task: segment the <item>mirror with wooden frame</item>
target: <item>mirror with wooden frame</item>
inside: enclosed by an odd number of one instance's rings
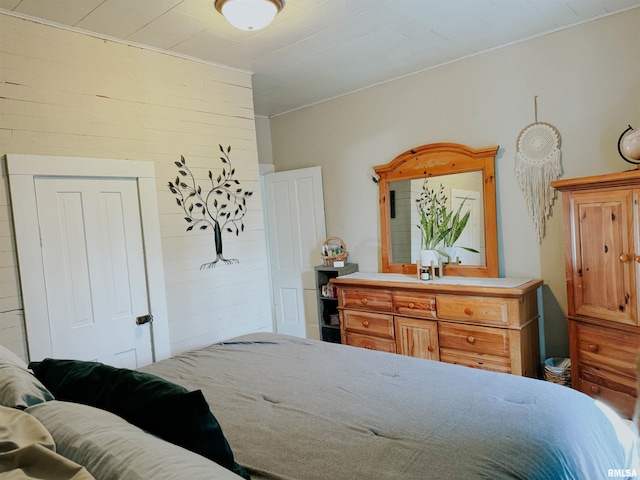
[[[498,277],[498,255],[495,180],[495,158],[499,146],[474,149],[464,145],[452,143],[435,143],[414,148],[401,154],[387,164],[373,167],[378,176],[381,236],[382,272],[416,274],[417,270],[416,264],[421,246],[421,234],[418,227],[419,215],[416,205],[416,200],[424,189],[441,192],[446,200],[449,213],[463,204],[464,212],[471,211],[466,227],[456,243],[458,253],[455,261],[444,264],[442,274],[450,276],[481,277]]]

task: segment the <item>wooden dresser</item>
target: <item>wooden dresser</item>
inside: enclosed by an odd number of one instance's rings
[[[433,281],[421,281],[406,274],[372,273],[354,273],[331,280],[337,286],[342,335],[342,343],[350,345],[490,370],[534,377],[538,376],[540,363],[539,352],[537,289],[542,283],[538,280],[495,278],[444,277]]]
[[[627,172],[551,182],[553,187],[562,192],[564,219],[566,281],[568,306],[568,315],[573,387],[607,403],[627,417],[632,417],[637,396],[635,363],[640,347],[640,330],[637,287],[640,268],[640,169]]]

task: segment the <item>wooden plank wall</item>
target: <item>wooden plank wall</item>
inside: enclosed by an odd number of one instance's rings
[[[0,13],[0,155],[15,153],[126,159],[153,161],[155,166],[172,349],[173,353],[256,330],[271,330],[266,244],[260,189],[250,72],[239,71],[107,40]],[[215,250],[212,232],[186,232],[187,225],[166,183],[178,174],[175,162],[184,154],[200,185],[205,187],[209,168],[216,176],[222,169],[218,144],[232,147],[231,159],[242,187],[253,192],[244,221],[246,230],[238,236],[225,234],[223,240],[225,257],[239,259],[239,264],[201,270],[200,266],[214,259]],[[25,333],[4,161],[0,186],[0,342],[26,359]]]

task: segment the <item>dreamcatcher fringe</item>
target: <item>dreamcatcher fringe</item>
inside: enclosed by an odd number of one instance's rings
[[[560,154],[560,150],[556,150],[547,160],[541,163],[535,163],[529,162],[522,156],[520,152],[516,152],[516,160],[515,173],[518,184],[525,197],[529,214],[531,217],[538,235],[538,240],[540,244],[545,233],[545,224],[546,218],[550,215],[552,206],[556,197],[556,191],[550,184],[551,181],[558,179],[561,173]]]

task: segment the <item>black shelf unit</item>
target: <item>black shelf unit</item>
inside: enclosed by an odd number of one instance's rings
[[[324,341],[336,343],[341,343],[341,337],[338,310],[338,299],[334,289],[332,290],[330,284],[330,280],[339,276],[350,274],[358,271],[358,264],[354,263],[349,263],[342,267],[333,267],[315,266],[316,290],[318,309],[318,315],[320,339]]]

